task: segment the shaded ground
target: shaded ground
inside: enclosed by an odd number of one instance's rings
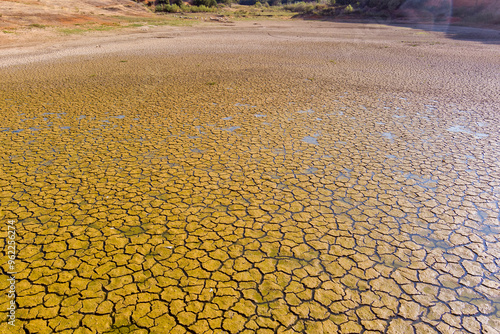
[[[361,333],[497,333],[500,329],[499,195],[499,125],[498,116],[500,63],[497,45],[447,39],[442,33],[388,26],[319,22],[243,22],[231,27],[178,28],[162,27],[139,33],[85,38],[77,42],[61,41],[58,50],[48,50],[48,44],[1,51],[2,70],[0,154],[1,222],[12,219],[17,232],[16,286],[17,318],[14,330],[3,321],[0,331],[39,333]],[[7,294],[0,295],[0,309],[6,311],[9,301]],[[8,259],[3,255],[0,262],[6,274]],[[0,288],[7,290],[8,282],[2,278]],[[5,228],[0,243],[6,249]]]

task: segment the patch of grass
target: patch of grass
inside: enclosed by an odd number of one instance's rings
[[[86,29],[78,28],[62,28],[58,29],[58,31],[66,35],[76,34],[80,34],[85,32],[87,31]]]
[[[207,85],[211,86],[216,85],[216,82],[207,82]]]
[[[45,25],[39,24],[31,24],[27,27],[32,28],[40,28],[42,29],[46,27]]]
[[[123,21],[133,23],[149,24],[162,20],[161,18],[157,17],[145,17],[137,18],[139,17],[120,16],[112,16],[112,17],[121,21]]]
[[[147,25],[152,26],[190,26],[196,21],[179,18],[174,18],[171,16],[165,15],[163,12],[154,17],[139,18],[135,17],[113,17],[129,24],[124,24],[124,27],[138,27]]]
[[[86,21],[88,22],[80,23],[76,23],[73,25],[78,26],[87,26],[99,24],[97,22],[93,21]]]
[[[2,30],[2,32],[7,34],[11,34],[15,33],[15,31],[7,30]]]
[[[121,63],[129,62],[127,60],[120,60]]]
[[[259,7],[251,6],[235,5],[232,9],[238,9],[234,11],[224,10],[219,14],[226,16],[229,16],[237,20],[251,20],[264,18],[265,19],[284,19],[290,18],[294,15],[289,11],[285,10],[283,6],[265,6]]]
[[[293,4],[284,5],[283,8],[286,10],[297,13],[303,15],[335,16],[344,15],[348,15],[358,13],[360,13],[359,2],[357,3],[356,8],[349,4],[348,6],[342,5],[337,5],[335,1],[330,1],[330,4],[328,5],[324,3],[315,3],[297,2]]]
[[[160,25],[177,26],[191,26],[193,25],[193,21],[188,20],[184,19],[171,19],[173,20],[169,20],[162,24]]]
[[[82,28],[84,27],[68,28],[59,28],[58,31],[66,35],[78,34],[82,34],[87,32],[98,31],[108,31],[120,28],[122,28],[122,26],[116,25],[102,25],[93,27],[88,27]]]
[[[89,31],[107,31],[112,30],[118,27],[119,26],[102,26],[93,28],[86,29]]]
[[[157,5],[155,8],[155,12],[184,13],[189,13],[212,12],[217,12],[219,8],[215,7],[208,7],[204,5],[196,6],[189,6],[183,5],[179,6],[175,4],[172,5],[166,4],[162,5]]]

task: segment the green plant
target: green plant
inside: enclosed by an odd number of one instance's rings
[[[284,8],[285,10],[289,10],[289,11],[307,14],[313,12],[317,5],[309,4],[308,4],[304,2],[297,2],[297,3],[285,5]]]
[[[197,6],[203,6],[201,5],[208,7],[213,7],[217,6],[217,4],[216,0],[194,0],[194,5]]]
[[[155,9],[156,12],[165,12],[176,13],[181,11],[180,7],[179,6],[175,4],[171,5],[170,4],[167,4],[163,5],[157,5]]]
[[[78,34],[82,33],[86,31],[85,29],[77,28],[72,29],[70,28],[63,28],[58,30],[60,31],[60,32],[66,35],[74,34]]]
[[[203,5],[199,6],[185,6],[187,10],[185,11],[189,10],[191,12],[195,12],[193,13],[200,12],[214,12],[218,9],[215,7],[207,7]]]
[[[346,6],[344,9],[344,13],[349,14],[354,12],[354,8],[350,5]]]
[[[32,28],[44,28],[47,26],[40,24],[36,24],[37,23],[33,24],[30,24],[29,27]]]

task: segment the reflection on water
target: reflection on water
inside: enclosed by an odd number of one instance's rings
[[[315,137],[311,136],[307,136],[303,138],[302,137],[302,141],[310,144],[318,145],[317,139]]]

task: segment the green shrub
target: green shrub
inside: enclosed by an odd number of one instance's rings
[[[213,7],[217,6],[217,4],[216,0],[194,0],[194,5],[196,6],[200,6]]]
[[[47,26],[40,24],[36,24],[37,23],[33,24],[30,24],[29,27],[34,28],[44,28]]]
[[[172,13],[176,13],[181,12],[181,7],[177,6],[179,5],[174,4],[172,5],[167,4],[163,5],[157,5],[155,11],[168,12]]]
[[[184,5],[180,6],[176,4],[170,5],[165,5],[167,4],[163,5],[157,5],[155,9],[156,12],[164,12],[173,13],[186,12],[184,13],[191,12],[195,13],[202,12],[212,12],[217,11],[217,7],[208,7],[204,5],[196,6],[188,6]]]
[[[308,4],[304,2],[297,2],[297,3],[285,5],[283,9],[288,10],[294,12],[306,14],[312,13],[316,7],[316,5],[310,4]]]
[[[203,5],[199,6],[186,6],[186,11],[195,12],[193,13],[200,12],[213,12],[217,10],[217,8],[213,7],[207,7]]]
[[[354,8],[350,5],[346,6],[344,9],[344,13],[349,14],[354,12]]]

